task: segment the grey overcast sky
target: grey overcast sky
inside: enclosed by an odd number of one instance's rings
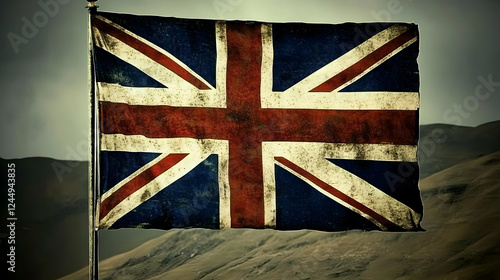
[[[500,119],[500,86],[499,51],[500,1],[389,0],[375,1],[348,0],[344,1],[322,0],[151,0],[146,1],[130,0],[99,0],[100,11],[105,11],[191,18],[252,20],[278,22],[290,22],[330,23],[387,21],[412,22],[419,24],[420,40],[419,66],[421,82],[421,124],[438,123],[449,123],[473,126]],[[3,0],[0,5],[1,17],[1,62],[0,125],[1,137],[0,158],[17,158],[35,156],[46,156],[61,159],[87,160],[88,103],[87,60],[87,14],[84,0]],[[25,27],[36,22],[35,28]]]

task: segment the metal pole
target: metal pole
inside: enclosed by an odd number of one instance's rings
[[[92,1],[88,0],[88,4],[87,7],[89,12],[88,17],[88,44],[89,49],[88,58],[89,107],[89,120],[90,118],[89,128],[89,196],[88,200],[89,204],[89,225],[88,229],[89,233],[89,280],[98,280],[98,266],[99,262],[98,247],[98,233],[96,230],[96,220],[95,222],[96,213],[97,175],[97,152],[96,121],[95,117],[96,107],[93,54],[92,29],[91,22],[92,16],[97,10],[95,3],[98,0]]]

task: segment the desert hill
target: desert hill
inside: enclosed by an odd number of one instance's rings
[[[420,126],[419,156],[420,172],[421,179],[432,174],[445,169],[462,162],[495,152],[500,150],[500,120],[473,127],[458,126],[445,124],[438,124],[424,125]]]

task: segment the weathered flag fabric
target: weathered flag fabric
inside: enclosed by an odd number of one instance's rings
[[[100,228],[119,228],[130,227],[166,229],[175,228],[270,228],[282,230],[310,229],[327,231],[358,230],[419,231],[423,210],[418,183],[417,147],[419,106],[418,35],[417,25],[403,23],[335,24],[273,23],[184,19],[97,12],[92,18],[93,54],[96,81],[97,115],[99,129],[98,154],[99,204],[97,214]]]

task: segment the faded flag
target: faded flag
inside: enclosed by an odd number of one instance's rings
[[[417,146],[419,110],[418,33],[417,25],[400,23],[340,24],[273,23],[184,19],[97,12],[92,18],[93,48],[98,106],[99,137],[98,146],[99,202],[97,214],[100,228],[140,227],[165,229],[194,227],[209,228],[272,228],[282,230],[308,229],[335,231],[352,229],[402,231],[419,231],[423,210],[418,184]]]

